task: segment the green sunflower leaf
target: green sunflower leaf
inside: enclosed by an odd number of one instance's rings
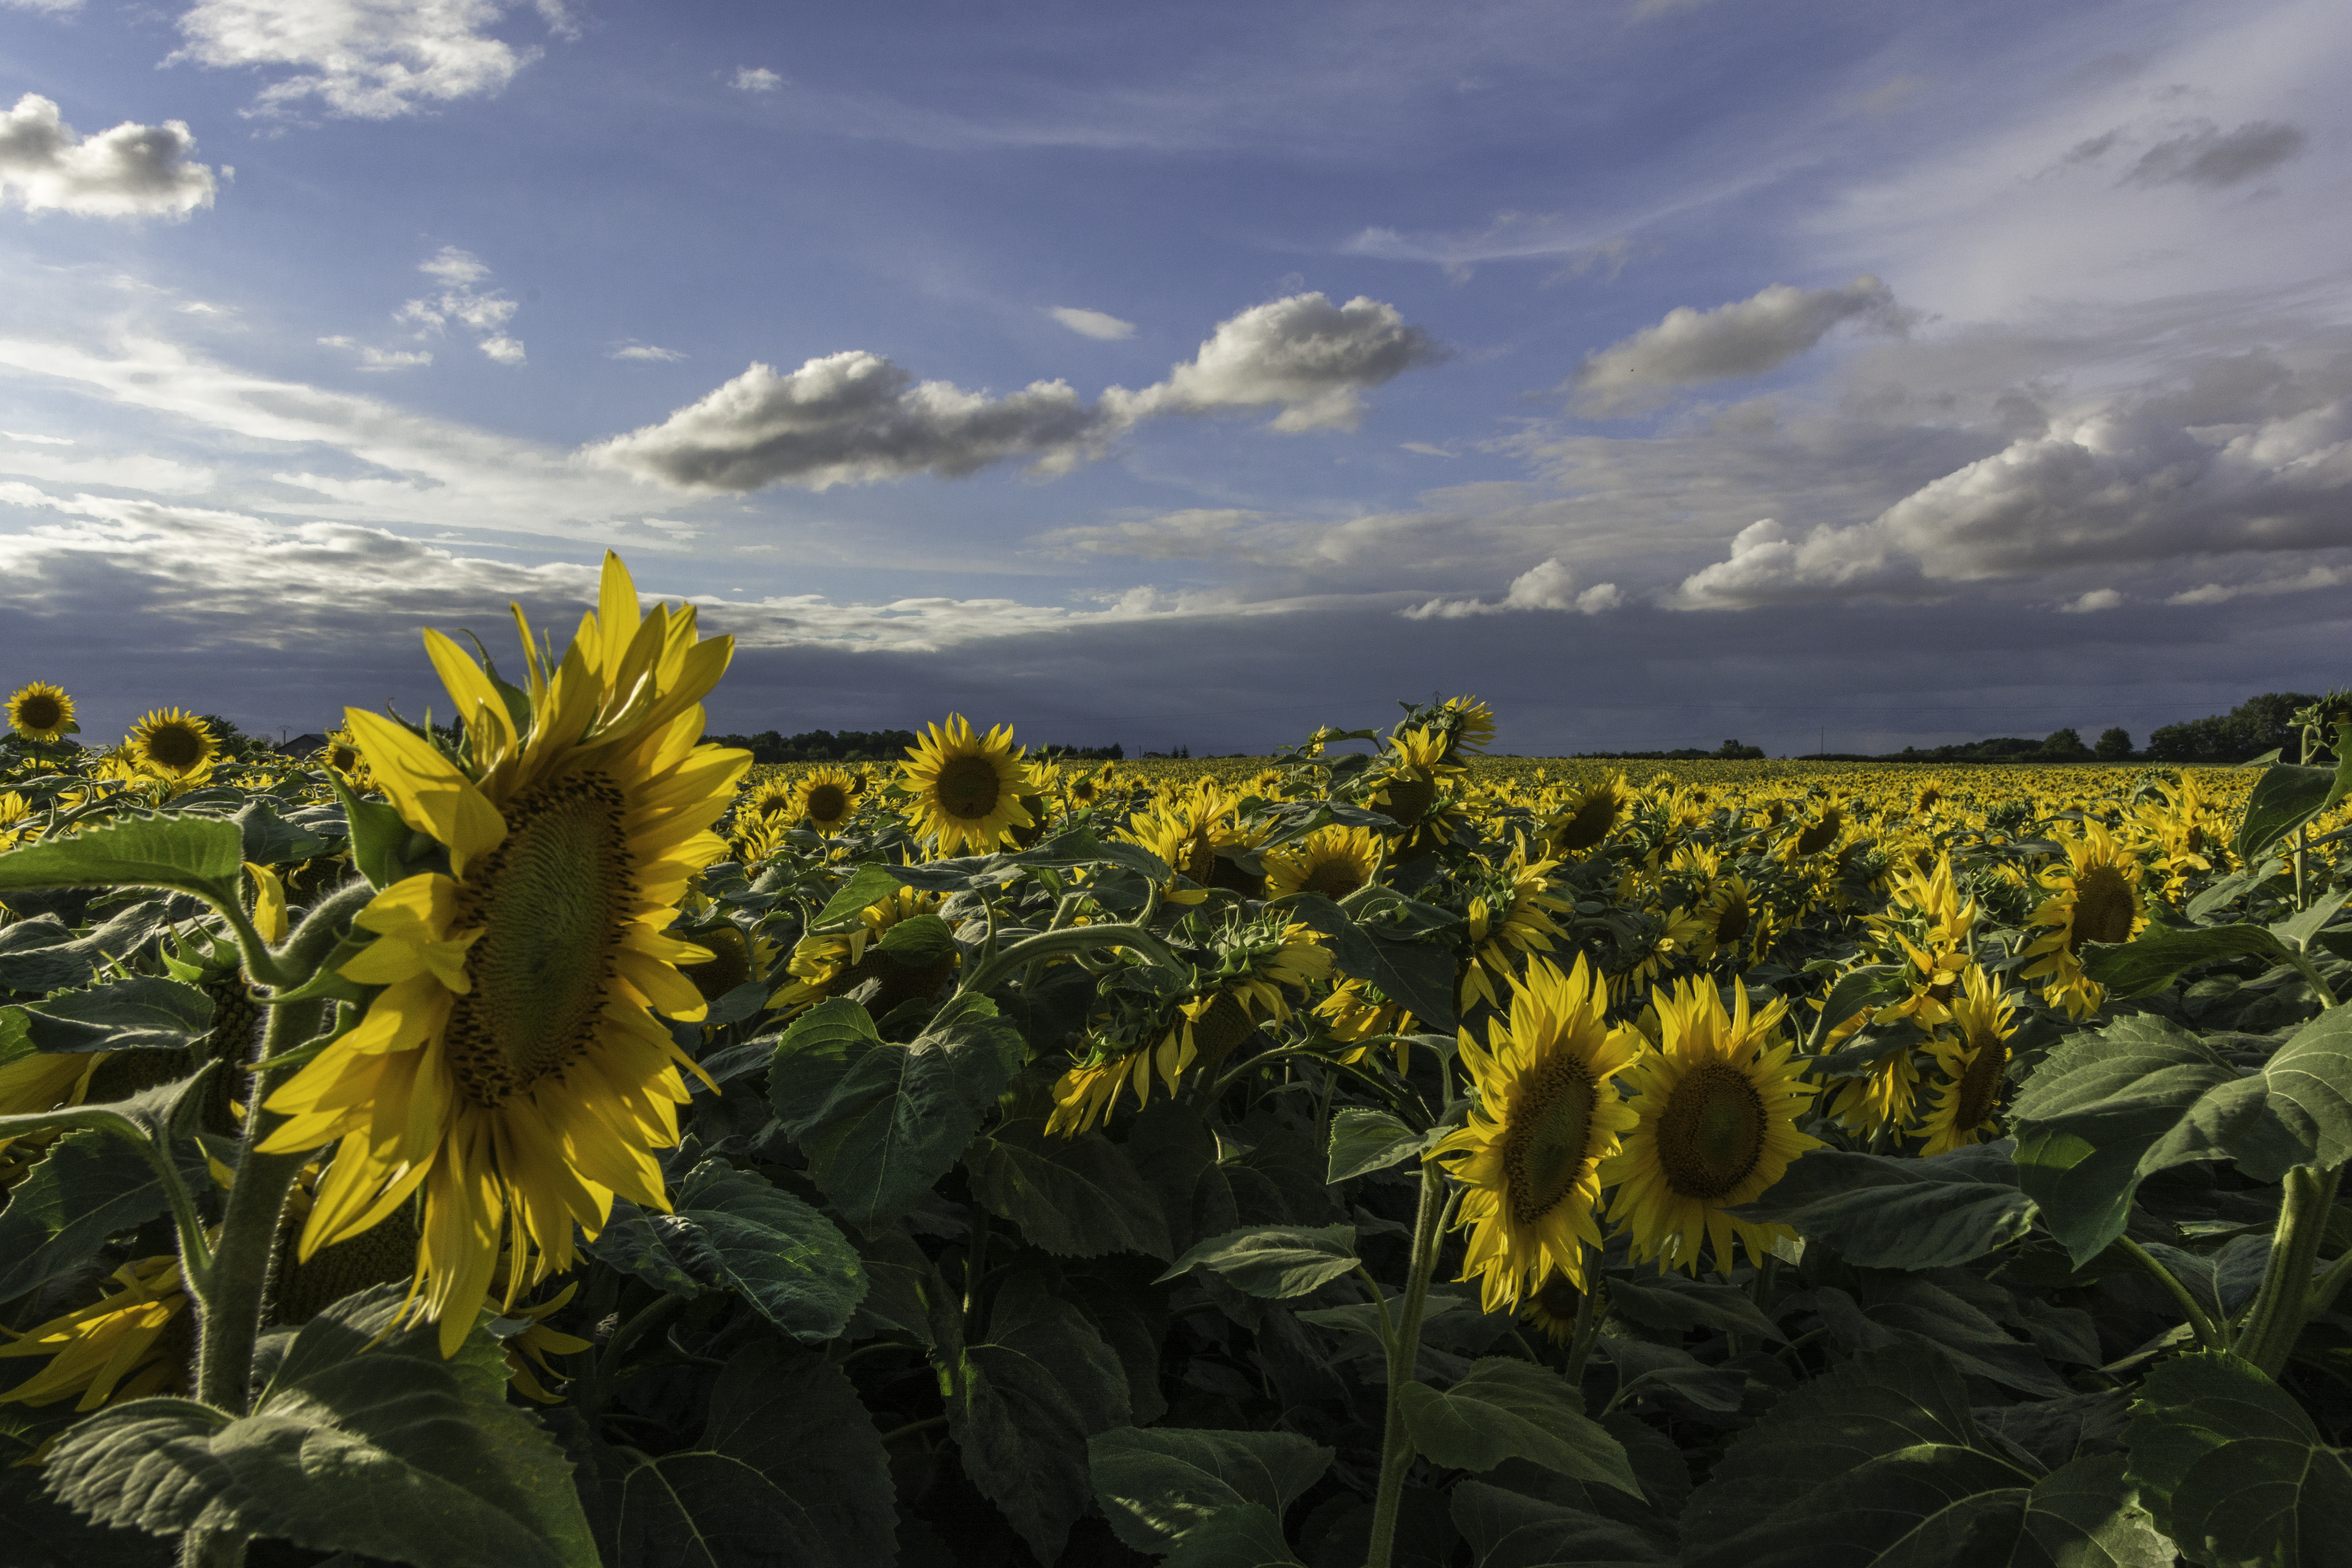
[[[1472,1546],[1478,1568],[1615,1568],[1621,1564],[1667,1564],[1672,1557],[1659,1542],[1639,1528],[1577,1507],[1541,1500],[1475,1480],[1461,1481],[1449,1496],[1453,1522]]]
[[[110,1407],[73,1426],[58,1441],[45,1468],[48,1494],[100,1525],[175,1536],[195,1527],[284,1539],[317,1552],[346,1551],[426,1568],[597,1568],[597,1553],[562,1454],[530,1415],[504,1403],[501,1378],[482,1391],[470,1354],[445,1363],[430,1328],[387,1338],[351,1355],[305,1354],[299,1369],[285,1367],[250,1415],[239,1417],[188,1399],[152,1396]],[[381,1293],[368,1293],[328,1310],[377,1310]],[[498,1351],[478,1332],[482,1351],[495,1366]]]
[[[5,1209],[0,1209],[0,1300],[11,1300],[91,1262],[108,1239],[170,1211],[170,1196],[157,1169],[123,1138],[98,1131],[83,1131],[63,1137],[9,1192]],[[196,1191],[208,1180],[202,1153],[190,1143],[176,1148],[184,1180]]]
[[[1396,1391],[1415,1450],[1440,1466],[1485,1472],[1513,1458],[1523,1458],[1576,1480],[1599,1483],[1637,1499],[1643,1496],[1622,1445],[1601,1425],[1584,1415],[1577,1389],[1549,1368],[1510,1358],[1494,1357],[1475,1362],[1467,1375],[1444,1392],[1419,1382],[1407,1383]]]
[[[2171,1568],[2173,1551],[2134,1501],[2119,1454],[2076,1459],[2050,1474],[1978,1428],[1962,1376],[1942,1359],[1897,1347],[1865,1352],[1786,1394],[1764,1418],[1738,1436],[1686,1507],[1682,1517],[1685,1568],[1809,1568],[1822,1563],[1884,1568],[1973,1568],[1990,1563],[2012,1568]]]
[[[1160,1568],[1301,1568],[1297,1559],[1288,1551],[1278,1515],[1257,1503],[1243,1503],[1223,1510],[1192,1528],[1162,1562]]]
[[[785,1568],[859,1568],[892,1561],[897,1553],[896,1502],[882,1438],[846,1376],[821,1353],[794,1352],[765,1341],[736,1353],[712,1384],[709,1415],[698,1444],[629,1469],[619,1485],[615,1568],[729,1568],[746,1563]]]
[[[1418,1133],[1391,1113],[1379,1108],[1351,1107],[1334,1112],[1329,1141],[1329,1162],[1326,1181],[1330,1184],[1390,1167],[1422,1152],[1444,1133],[1440,1130]]]
[[[1155,1195],[1120,1147],[1093,1131],[1070,1139],[1046,1133],[1042,1120],[1026,1119],[1004,1122],[973,1142],[964,1154],[965,1175],[974,1198],[992,1214],[1013,1223],[1030,1244],[1062,1257],[1092,1258],[1118,1251],[1139,1252],[1164,1260],[1171,1256],[1165,1216]]]
[[[1209,1268],[1244,1293],[1268,1300],[1304,1296],[1358,1268],[1355,1226],[1342,1224],[1321,1227],[1275,1226],[1244,1227],[1199,1243],[1174,1261],[1159,1282],[1178,1279],[1198,1268]]]
[[[2329,1568],[2352,1563],[2352,1546],[2343,1524],[2352,1514],[2352,1452],[2328,1446],[2299,1404],[2251,1363],[2231,1353],[2207,1352],[2178,1357],[2158,1365],[2145,1381],[2125,1438],[2128,1452],[2127,1476],[2158,1525],[2178,1541],[2188,1559],[2217,1568],[2279,1564]]]
[[[219,903],[235,899],[244,838],[237,824],[215,817],[158,816],[121,821],[67,837],[24,845],[0,853],[0,890],[64,887],[152,887],[189,892]]]
[[[785,1131],[810,1157],[810,1174],[835,1207],[859,1230],[870,1233],[903,1216],[961,1156],[1025,1053],[1022,1037],[987,998],[968,993],[945,1005],[917,1040],[904,1045],[882,1041],[864,1007],[845,998],[828,998],[795,1022],[776,1044],[769,1079],[770,1101]]]
[[[709,1289],[740,1294],[776,1327],[805,1342],[821,1342],[841,1333],[867,1289],[859,1256],[838,1228],[817,1210],[759,1175],[712,1158],[695,1166],[673,1195],[673,1213],[648,1214],[625,1200],[614,1202],[612,1218],[591,1249],[597,1258],[672,1294],[693,1296]]]
[[[904,883],[892,868],[872,864],[860,866],[843,888],[833,895],[807,927],[813,934],[853,927],[863,910],[897,891]]]
[[[2255,956],[2276,963],[2287,961],[2287,951],[2269,930],[2252,924],[2232,924],[2154,931],[2133,942],[2115,944],[2085,942],[2081,950],[2084,973],[2117,998],[2137,997],[2164,990],[2182,972],[2198,964],[2229,957]]]
[[[2034,1201],[2020,1191],[2011,1142],[2002,1140],[1927,1158],[1902,1158],[1822,1148],[1806,1152],[1756,1201],[1727,1211],[1755,1223],[1785,1223],[1807,1239],[1825,1242],[1848,1262],[1862,1267],[1914,1269],[1949,1266],[1971,1261],[2025,1236],[2035,1212]]]
[[[1042,1563],[1058,1561],[1073,1523],[1095,1506],[1087,1443],[1097,1435],[1129,1423],[1131,1413],[1126,1375],[1116,1354],[1076,1306],[1055,1299],[1034,1274],[1023,1271],[1003,1287],[991,1311],[987,1342],[968,1345],[950,1367],[950,1427],[970,1479],[999,1508]]]
[[[67,993],[23,1005],[29,1036],[36,1047],[47,1052],[79,1052],[142,1048],[187,1049],[211,1028],[214,1002],[201,988],[159,975],[133,975],[84,990]]]
[[[1099,1433],[1088,1440],[1089,1468],[1096,1497],[1120,1541],[1138,1552],[1163,1552],[1223,1510],[1254,1503],[1277,1518],[1328,1470],[1336,1451],[1292,1433],[1124,1427]]]
[[[2338,795],[2336,786],[2344,769],[2277,764],[2263,770],[2252,791],[2232,848],[2241,860],[2251,865],[2264,852],[2326,809]]]

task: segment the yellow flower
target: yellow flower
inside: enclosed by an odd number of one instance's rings
[[[269,1097],[267,1108],[287,1118],[260,1146],[289,1153],[338,1142],[299,1241],[299,1257],[370,1228],[421,1189],[425,1200],[415,1289],[449,1355],[472,1326],[505,1249],[526,1260],[509,1271],[507,1298],[573,1264],[575,1226],[597,1235],[616,1194],[655,1210],[668,1207],[655,1149],[675,1144],[684,1057],[654,1013],[697,1020],[707,1004],[679,967],[714,955],[663,934],[695,874],[725,850],[709,827],[728,805],[749,754],[699,744],[703,699],[728,665],[730,638],[698,640],[693,607],[643,616],[625,567],[607,553],[598,605],[554,669],[529,652],[529,728],[520,731],[488,675],[450,640],[428,630],[425,645],[464,721],[466,766],[400,724],[354,709],[347,714],[383,789],[408,826],[446,847],[450,872],[423,871],[381,890],[355,921],[377,939],[341,967],[344,977],[381,987],[360,1022]]]
[[[1632,795],[1621,773],[1588,788],[1571,791],[1545,825],[1547,853],[1556,858],[1586,852],[1602,843],[1622,816]]]
[[[209,726],[199,716],[184,713],[175,708],[150,711],[126,737],[123,749],[139,769],[176,783],[197,783],[208,775],[219,748]]]
[[[961,715],[951,715],[946,725],[930,725],[901,765],[902,782],[910,797],[904,810],[919,837],[933,837],[940,856],[991,852],[1011,837],[1013,829],[1033,825],[1022,797],[1027,787],[1021,751],[1013,745],[1011,727],[999,726],[982,738]]]
[[[847,823],[855,810],[856,783],[847,772],[836,767],[820,766],[797,780],[789,809],[793,820],[805,820],[821,834],[833,835]]]
[[[78,1413],[176,1388],[185,1382],[190,1304],[176,1256],[166,1255],[123,1265],[111,1278],[121,1289],[22,1333],[0,1328],[12,1341],[0,1347],[0,1358],[49,1357],[47,1364],[0,1394],[0,1401],[39,1406],[78,1395]]]
[[[1428,1157],[1448,1162],[1450,1173],[1466,1186],[1457,1224],[1470,1232],[1461,1279],[1479,1279],[1483,1310],[1490,1313],[1512,1308],[1556,1275],[1582,1290],[1585,1250],[1601,1244],[1594,1212],[1600,1197],[1601,1163],[1619,1151],[1620,1136],[1636,1124],[1636,1112],[1621,1099],[1612,1080],[1644,1054],[1636,1031],[1605,1023],[1606,993],[1580,956],[1566,976],[1549,960],[1534,959],[1511,995],[1508,1016],[1490,1021],[1487,1049],[1481,1050],[1466,1028],[1460,1034],[1460,1055],[1477,1087],[1479,1100],[1466,1124],[1436,1145]]]
[[[825,998],[853,989],[869,980],[879,980],[882,989],[868,1010],[878,1018],[904,1002],[929,996],[944,984],[961,961],[952,943],[928,952],[920,960],[904,960],[880,949],[876,942],[894,927],[917,916],[936,914],[944,896],[902,887],[862,910],[857,927],[848,931],[805,936],[797,943],[786,968],[793,980],[772,995],[767,1005],[792,1016]]]
[[[1971,965],[1965,978],[1965,995],[1951,1005],[1951,1020],[1957,1037],[1939,1035],[1928,1043],[1942,1076],[1935,1087],[1935,1104],[1921,1122],[1922,1155],[1933,1155],[1969,1145],[1998,1133],[1997,1110],[2010,1055],[2005,1042],[2015,1031],[2013,1006],[1984,970]]]
[[[1735,1237],[1758,1261],[1789,1228],[1738,1220],[1724,1211],[1756,1198],[1780,1178],[1790,1162],[1820,1142],[1796,1131],[1795,1121],[1817,1090],[1801,1081],[1802,1064],[1791,1064],[1794,1040],[1775,1038],[1788,1005],[1777,999],[1752,1016],[1745,987],[1735,983],[1737,1007],[1727,1011],[1713,980],[1695,976],[1655,993],[1660,1049],[1644,1057],[1631,1071],[1639,1124],[1601,1173],[1601,1184],[1617,1187],[1608,1217],[1631,1237],[1633,1258],[1697,1272],[1703,1244],[1710,1244],[1717,1271],[1731,1272]]]
[[[1507,902],[1491,907],[1487,894],[1473,896],[1466,915],[1471,952],[1463,968],[1456,1009],[1465,1015],[1479,1003],[1501,1006],[1496,983],[1510,984],[1516,955],[1552,952],[1551,938],[1562,934],[1549,911],[1569,907],[1570,900],[1548,893],[1544,878],[1558,863],[1548,859],[1528,864],[1522,851],[1516,851],[1501,872],[1507,879]]]
[[[1370,804],[1397,823],[1408,845],[1428,836],[1442,843],[1450,837],[1441,807],[1441,787],[1464,772],[1462,764],[1451,762],[1448,738],[1425,728],[1414,728],[1391,734]]]
[[[504,1356],[509,1370],[509,1383],[527,1397],[540,1404],[560,1404],[562,1394],[549,1392],[533,1371],[558,1384],[567,1381],[551,1368],[545,1359],[548,1354],[572,1354],[593,1349],[592,1342],[548,1327],[544,1321],[569,1303],[578,1289],[577,1282],[566,1285],[557,1295],[540,1304],[518,1309],[509,1315],[530,1320],[530,1327],[503,1342]]]
[[[2031,924],[2049,929],[2024,951],[2034,961],[2021,971],[2022,977],[2045,979],[2044,1000],[2078,1019],[2096,1011],[2104,1000],[2104,990],[2083,972],[2078,952],[2082,942],[2118,943],[2129,941],[2147,923],[2140,890],[2142,868],[2098,822],[2085,822],[2082,837],[2063,841],[2066,861],[2043,870],[2038,879],[2048,895],[2032,915]]]
[[[1367,885],[1381,861],[1382,842],[1368,829],[1334,824],[1316,830],[1293,845],[1265,851],[1262,858],[1267,872],[1267,897],[1277,898],[1302,891],[1318,893],[1336,900]]]
[[[45,682],[32,682],[19,689],[7,700],[7,722],[20,737],[40,742],[51,742],[79,731],[75,720],[75,706],[70,697],[60,688]]]

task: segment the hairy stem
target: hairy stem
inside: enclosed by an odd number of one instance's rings
[[[1444,1198],[1445,1180],[1437,1163],[1424,1161],[1406,1289],[1398,1326],[1389,1347],[1387,1410],[1367,1568],[1390,1568],[1404,1478],[1415,1456],[1405,1426],[1402,1389],[1414,1379],[1426,1298],[1450,1205]]]
[[[2343,1168],[2324,1171],[2302,1165],[2288,1172],[2284,1181],[2284,1200],[2264,1279],[2252,1311],[2237,1341],[2239,1350],[2269,1377],[2278,1377],[2314,1309],[2313,1274]]]

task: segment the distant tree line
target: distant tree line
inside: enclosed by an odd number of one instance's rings
[[[901,760],[919,739],[914,732],[901,730],[830,731],[823,729],[784,736],[773,729],[751,735],[722,734],[708,737],[718,745],[749,751],[757,763],[819,762],[872,762]]]

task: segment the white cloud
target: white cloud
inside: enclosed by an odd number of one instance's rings
[[[516,49],[484,31],[503,14],[496,0],[201,0],[179,19],[186,45],[171,58],[216,68],[291,66],[298,72],[262,89],[253,113],[278,114],[315,97],[332,114],[362,119],[389,119],[417,112],[428,104],[499,92],[538,51]],[[570,30],[568,16],[541,4],[541,15],[559,34]]]
[[[364,371],[386,371],[417,367],[433,363],[434,356],[430,351],[388,351],[361,344],[347,335],[322,336],[317,340],[320,345],[352,352],[358,356],[361,369]]]
[[[418,269],[447,286],[440,294],[406,301],[394,319],[418,326],[421,334],[443,332],[453,321],[481,334],[477,344],[485,355],[500,364],[520,365],[526,362],[525,344],[503,330],[519,309],[518,303],[499,291],[478,291],[474,286],[490,279],[492,269],[471,253],[455,246],[447,246],[419,265]]]
[[[15,442],[41,445],[71,446],[76,444],[73,438],[45,435],[0,430],[0,437]]]
[[[1287,434],[1320,429],[1354,430],[1366,411],[1361,394],[1413,367],[1439,362],[1448,352],[1423,329],[1407,323],[1394,307],[1360,296],[1339,307],[1320,293],[1309,291],[1256,306],[1222,322],[1192,360],[1173,366],[1167,379],[1137,394],[1114,387],[1105,394],[1103,404],[1125,424],[1157,416],[1279,409],[1270,427]]]
[[[807,362],[786,374],[760,363],[667,419],[585,448],[591,461],[687,489],[749,491],[781,482],[817,489],[927,473],[954,478],[1002,461],[1028,458],[1039,473],[1064,472],[1087,454],[1104,433],[1104,418],[1063,381],[1041,382],[998,399],[940,381],[923,382],[883,356],[854,350]]]
[[[2103,588],[2085,592],[2074,599],[2061,606],[2061,612],[2070,614],[2088,614],[2117,609],[2124,604],[2124,596],[2117,589]]]
[[[1806,290],[1775,283],[1746,300],[1705,311],[1678,306],[1660,322],[1584,359],[1572,380],[1574,411],[1592,417],[1641,412],[1663,403],[1670,388],[1763,374],[1814,346],[1837,324],[1853,319],[1883,331],[1902,331],[1909,321],[1888,288],[1874,276],[1864,275],[1843,288]]]
[[[1688,609],[1745,608],[1766,603],[1834,599],[1852,590],[1883,586],[1887,574],[1886,555],[1861,531],[1816,527],[1804,542],[1791,541],[1777,520],[1764,519],[1747,526],[1730,542],[1728,557],[1685,578],[1666,602],[1671,607]]]
[[[1362,297],[1337,307],[1318,292],[1253,308],[1220,324],[1194,359],[1172,367],[1169,378],[1137,393],[1113,386],[1090,406],[1063,380],[1041,381],[1001,398],[964,390],[946,381],[923,381],[882,355],[856,350],[812,360],[784,374],[761,362],[668,418],[583,449],[589,460],[683,489],[747,491],[782,482],[814,489],[914,476],[960,477],[999,462],[1026,460],[1036,476],[1058,475],[1102,453],[1111,439],[1142,420],[1159,416],[1276,408],[1276,430],[1353,429],[1364,412],[1361,392],[1444,354],[1439,345],[1390,306]]]
[[[1555,557],[1543,561],[1514,579],[1501,600],[1490,603],[1475,598],[1434,598],[1398,612],[1407,619],[1454,618],[1533,610],[1574,611],[1594,616],[1622,605],[1624,597],[1615,583],[1602,583],[1578,593],[1573,572]]]
[[[0,7],[14,8],[58,16],[62,16],[79,9],[82,0],[0,0]]]
[[[2126,183],[2150,185],[2179,184],[2216,190],[2248,181],[2268,173],[2300,154],[2308,144],[2308,134],[2292,124],[2254,120],[2226,132],[2206,121],[2192,130],[2160,142],[2143,154],[2125,179]]]
[[[2298,575],[2233,584],[2212,583],[2171,595],[2166,602],[2174,605],[2216,605],[2246,595],[2264,596],[2332,588],[2352,582],[2352,569],[2315,564]]]
[[[0,206],[12,199],[29,212],[58,211],[79,216],[122,217],[153,216],[180,217],[214,203],[217,184],[212,168],[190,161],[196,142],[186,122],[174,120],[152,127],[129,121],[85,138],[63,121],[58,103],[28,92],[0,118]]]
[[[681,361],[688,356],[682,352],[654,345],[631,342],[616,348],[607,357],[621,360],[667,363]]]
[[[1106,341],[1118,341],[1131,338],[1136,329],[1133,323],[1100,311],[1073,307],[1050,307],[1045,312],[1066,328],[1083,336]]]
[[[772,92],[780,89],[783,81],[782,76],[772,69],[764,68],[740,67],[733,77],[732,86],[738,90],[760,93]]]

